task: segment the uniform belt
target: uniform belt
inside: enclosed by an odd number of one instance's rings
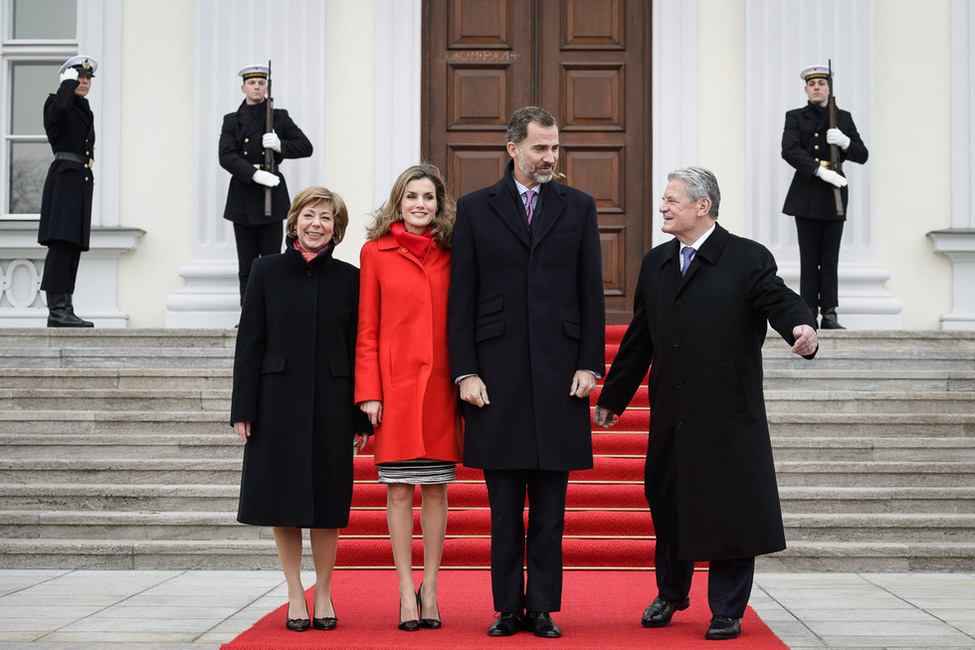
[[[827,170],[832,170],[833,168],[831,161],[824,160],[820,160],[820,165],[824,168],[829,169]]]
[[[69,152],[57,152],[53,155],[55,160],[64,160],[81,164],[87,164],[89,160],[86,156]]]

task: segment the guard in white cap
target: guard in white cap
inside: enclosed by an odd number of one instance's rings
[[[74,313],[72,300],[82,251],[89,250],[92,202],[94,181],[93,172],[95,135],[93,114],[87,98],[98,62],[90,56],[80,55],[68,59],[59,69],[60,83],[57,93],[50,94],[45,103],[43,118],[45,130],[54,154],[43,189],[38,237],[38,242],[48,248],[43,269],[41,288],[46,294],[49,313],[47,327],[93,327],[93,323],[80,318]]]
[[[829,66],[814,65],[804,68],[800,74],[808,100],[807,106],[787,112],[781,146],[781,154],[784,160],[796,170],[783,207],[784,214],[795,217],[800,254],[800,294],[814,315],[822,314],[822,329],[846,329],[839,324],[836,309],[838,305],[838,259],[848,200],[847,180],[838,166],[845,162],[865,163],[869,155],[849,112],[834,107],[835,124],[831,126],[830,114],[831,84],[831,70]],[[836,164],[831,158],[831,147],[836,147]]]
[[[281,253],[283,240],[282,220],[286,219],[290,203],[286,182],[278,167],[282,159],[309,157],[313,151],[313,145],[290,117],[286,110],[269,107],[269,65],[251,64],[240,69],[238,73],[243,82],[241,88],[245,98],[236,112],[225,115],[219,142],[219,164],[231,174],[224,217],[233,222],[238,256],[238,271],[242,303],[252,263],[257,257]],[[269,206],[265,210],[266,188],[272,188]],[[267,117],[270,109],[274,128],[267,130]],[[266,169],[268,159],[273,159],[272,169]]]

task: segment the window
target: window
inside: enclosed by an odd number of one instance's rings
[[[0,69],[0,88],[5,88],[0,105],[2,121],[3,144],[0,159],[0,219],[34,219],[39,215],[42,190],[47,170],[53,156],[43,128],[43,106],[48,94],[58,87],[58,68],[68,58],[78,53],[78,13],[77,0],[2,0],[2,65]]]

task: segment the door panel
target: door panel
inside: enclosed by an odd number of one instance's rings
[[[509,157],[504,148],[506,123],[513,110],[532,103],[548,109],[558,119],[562,149],[559,166],[565,182],[593,195],[598,206],[608,323],[628,323],[639,265],[650,237],[647,217],[650,164],[649,6],[641,0],[424,0],[424,92],[422,146],[425,158],[442,169],[455,197],[497,181]]]

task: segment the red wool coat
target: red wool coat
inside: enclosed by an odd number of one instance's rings
[[[360,295],[355,380],[355,403],[376,399],[383,402],[382,422],[375,430],[375,463],[423,458],[460,462],[463,439],[463,426],[458,407],[458,388],[451,379],[446,335],[447,301],[450,273],[450,254],[434,241],[422,262],[395,241],[391,234],[363,245],[360,255]]]

